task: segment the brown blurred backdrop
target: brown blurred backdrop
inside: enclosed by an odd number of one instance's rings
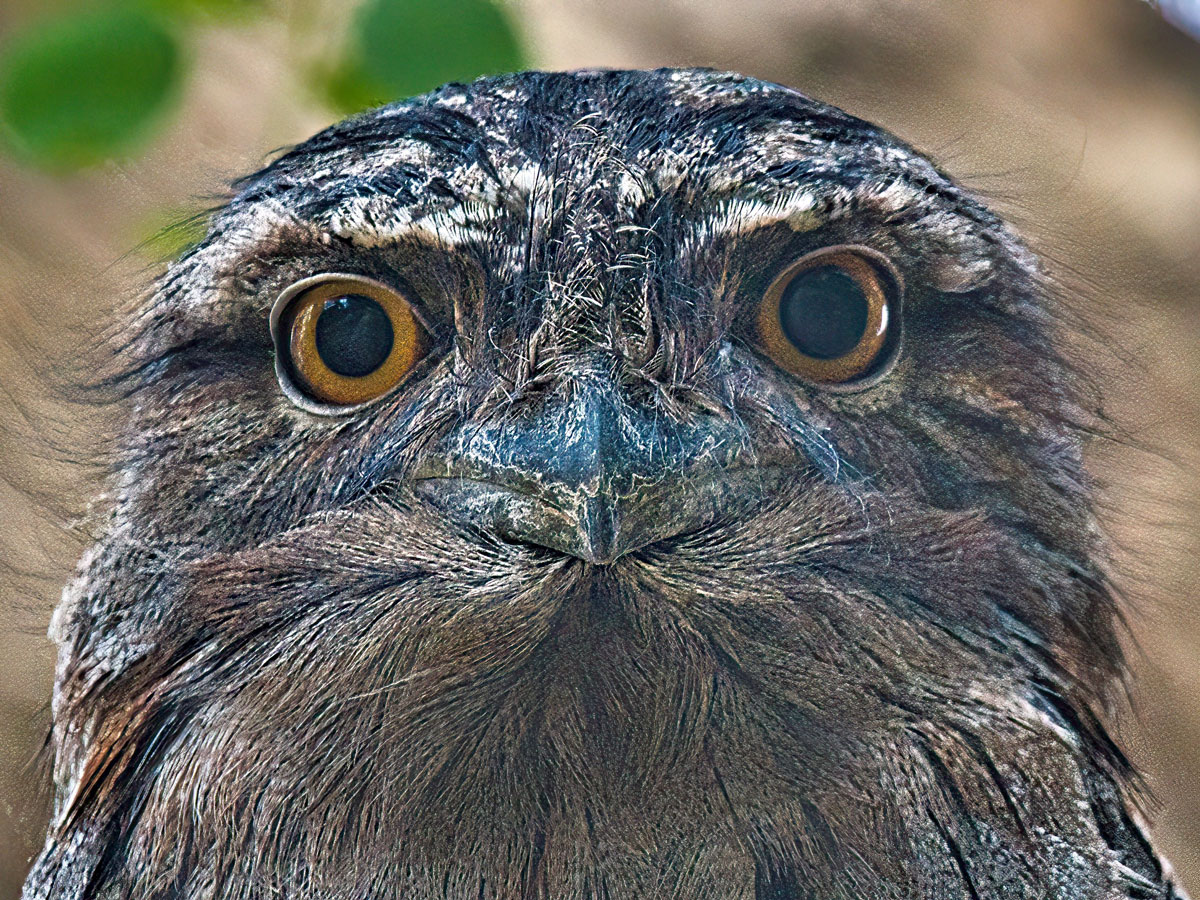
[[[1118,443],[1096,449],[1094,466],[1109,485],[1108,524],[1120,547],[1134,612],[1137,717],[1122,715],[1117,727],[1160,799],[1153,829],[1191,891],[1200,893],[1200,614],[1196,585],[1200,580],[1200,45],[1165,23],[1150,6],[1135,0],[529,0],[511,8],[533,63],[539,67],[709,65],[780,81],[883,125],[928,152],[1012,219],[1061,272],[1073,273],[1123,350],[1123,364],[1106,377],[1115,418],[1155,452]],[[54,407],[39,378],[68,368],[77,343],[154,263],[151,253],[129,250],[172,216],[201,207],[230,177],[261,165],[273,149],[302,139],[334,118],[306,89],[300,60],[323,52],[325,37],[343,26],[350,6],[337,0],[278,0],[252,25],[201,28],[190,40],[194,67],[181,112],[139,160],[68,177],[38,174],[0,157],[0,565],[0,900],[16,897],[28,861],[40,844],[47,802],[31,760],[45,731],[55,656],[44,627],[81,546],[65,516],[97,488],[69,457],[94,445],[99,415]],[[0,2],[0,39],[34,12],[34,0]]]

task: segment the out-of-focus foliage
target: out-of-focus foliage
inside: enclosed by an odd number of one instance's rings
[[[73,170],[135,153],[167,118],[185,88],[189,38],[196,27],[215,21],[228,26],[250,21],[270,6],[272,0],[110,0],[100,7],[77,0],[61,14],[30,23],[0,46],[0,133],[5,149],[23,161],[53,171]],[[320,99],[342,115],[427,90],[447,81],[471,79],[479,75],[523,68],[524,57],[508,16],[493,0],[368,0],[356,10],[349,33],[329,62],[295,59],[298,81],[308,80]]]
[[[143,10],[113,8],[83,13],[43,23],[17,35],[0,56],[0,120],[9,147],[25,160],[53,169],[83,167],[129,150],[148,135],[178,93],[184,70],[184,55],[174,35],[159,18]]]
[[[413,95],[445,82],[523,68],[523,57],[511,25],[502,10],[489,0],[370,0],[357,11],[350,42],[339,66],[327,74],[319,73],[327,100],[341,113],[357,112],[397,98]]]

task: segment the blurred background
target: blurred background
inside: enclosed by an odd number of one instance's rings
[[[71,521],[98,487],[85,459],[103,431],[102,414],[57,405],[45,379],[71,370],[77,349],[104,327],[106,315],[196,235],[196,225],[164,228],[212,204],[230,180],[349,112],[455,80],[524,67],[710,65],[785,83],[882,125],[926,151],[1016,224],[1058,272],[1080,289],[1120,351],[1105,372],[1113,417],[1136,441],[1098,445],[1091,461],[1109,489],[1105,514],[1130,594],[1135,714],[1120,714],[1114,724],[1158,796],[1153,832],[1193,893],[1200,893],[1200,384],[1200,46],[1186,31],[1200,31],[1199,0],[971,0],[532,0],[498,5],[488,0],[0,0],[0,900],[18,897],[23,874],[41,842],[49,802],[33,760],[47,728],[55,653],[44,633],[57,596],[82,547]]]

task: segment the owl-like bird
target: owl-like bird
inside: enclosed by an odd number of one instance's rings
[[[1115,600],[1081,451],[1101,424],[1090,382],[1070,359],[1063,303],[1034,256],[1004,223],[921,155],[881,129],[780,86],[711,71],[524,73],[452,86],[336,124],[240,182],[201,243],[170,266],[124,333],[113,376],[128,398],[105,521],[51,625],[60,653],[53,707],[57,803],[46,846],[26,881],[25,900],[751,900],[1115,900],[1182,897],[1139,825],[1136,775],[1099,720],[1123,671]]]

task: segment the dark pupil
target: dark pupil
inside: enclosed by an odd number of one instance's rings
[[[380,304],[366,296],[351,294],[327,300],[317,321],[315,339],[318,354],[329,369],[340,375],[350,377],[361,377],[376,371],[390,355],[394,341],[394,333],[390,319]]]
[[[843,270],[835,266],[821,266],[801,272],[784,288],[779,307],[780,322],[783,333],[801,353],[817,359],[828,360],[846,355],[857,347],[865,332],[869,313],[869,302],[855,280]]]

